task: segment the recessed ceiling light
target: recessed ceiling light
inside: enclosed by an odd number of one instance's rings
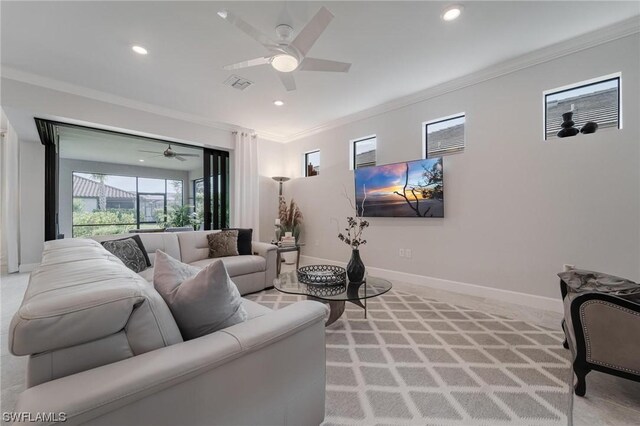
[[[139,159],[139,162],[143,162],[146,160],[142,159]]]
[[[292,72],[298,67],[299,63],[298,59],[292,55],[288,54],[280,54],[273,57],[271,63],[272,67],[278,71],[283,72]]]
[[[147,49],[146,49],[143,47],[138,45],[134,45],[133,47],[132,45],[132,50],[136,53],[142,55],[147,55],[148,53]]]
[[[281,100],[274,100],[273,103],[275,106],[283,106],[284,104],[285,103]]]
[[[446,21],[452,21],[458,18],[461,14],[463,9],[463,5],[451,5],[444,9],[443,14],[442,12],[441,18]]]

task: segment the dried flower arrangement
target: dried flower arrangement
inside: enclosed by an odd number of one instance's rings
[[[278,215],[280,220],[280,228],[283,236],[285,232],[291,232],[297,242],[299,237],[303,220],[303,216],[295,201],[292,199],[288,207],[284,196],[280,196],[279,203],[279,211]]]

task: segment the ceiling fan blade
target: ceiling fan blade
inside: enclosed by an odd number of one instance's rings
[[[324,5],[300,32],[291,44],[304,56],[306,56],[308,52],[326,28],[333,18],[334,16]]]
[[[184,157],[199,157],[199,155],[197,154],[180,153],[175,153],[173,154],[178,155]]]
[[[218,16],[235,26],[241,31],[261,44],[267,48],[270,49],[278,47],[278,44],[272,40],[270,38],[254,27],[240,18],[232,12],[226,10],[222,10],[217,12]]]
[[[351,63],[347,63],[322,59],[305,57],[298,69],[305,71],[312,71],[335,72],[348,72],[351,66]]]
[[[261,57],[257,58],[248,60],[224,66],[223,68],[226,70],[233,70],[250,67],[267,64],[269,64],[271,60],[271,57]]]
[[[287,91],[292,91],[296,90],[296,87],[295,80],[292,73],[277,72],[278,75],[280,79]]]
[[[138,150],[138,152],[149,153],[158,154],[162,155],[164,153],[162,152],[153,151],[143,150]]]
[[[184,161],[182,162],[186,161],[186,159],[178,155],[175,155],[172,157],[180,161]]]

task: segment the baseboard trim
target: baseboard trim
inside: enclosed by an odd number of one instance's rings
[[[507,290],[488,287],[479,285],[420,275],[373,267],[367,267],[368,273],[375,276],[391,280],[397,280],[411,284],[422,285],[432,288],[457,293],[500,301],[558,313],[563,313],[563,305],[562,300]],[[346,262],[341,262],[315,257],[302,255],[301,258],[305,263],[310,263],[315,264],[322,263],[340,266],[346,266]]]
[[[36,267],[40,264],[36,263],[31,263],[27,264],[20,264],[19,267],[19,272],[22,273],[31,272],[36,269]]]

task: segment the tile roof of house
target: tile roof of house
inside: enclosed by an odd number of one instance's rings
[[[100,183],[74,174],[73,177],[73,197],[82,197],[87,198],[92,197],[96,198],[100,196]],[[105,194],[107,198],[113,198],[128,199],[135,198],[136,194],[109,185],[105,185]]]

